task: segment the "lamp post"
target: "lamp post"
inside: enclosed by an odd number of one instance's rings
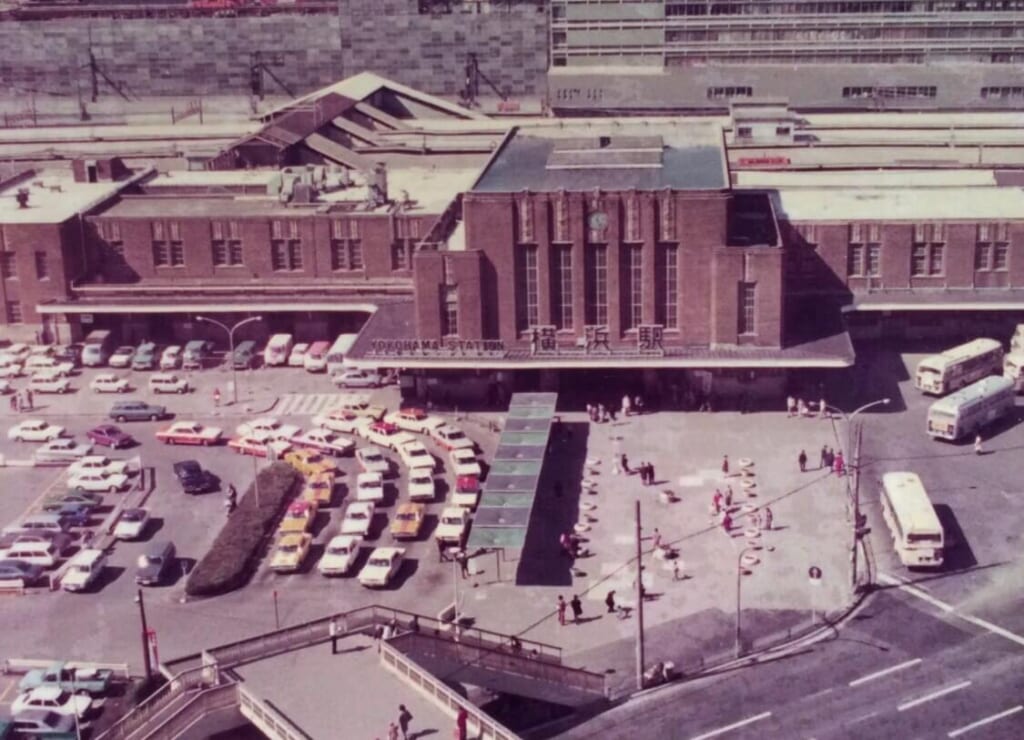
[[[137,594],[134,601],[139,605],[139,610],[141,625],[141,634],[144,664],[145,674],[145,678],[150,679],[152,672],[148,640],[149,635],[145,610],[143,592],[141,588],[137,590]]]
[[[847,454],[851,456],[850,468],[854,476],[854,481],[852,485],[853,513],[851,553],[851,586],[856,592],[857,586],[857,575],[858,561],[857,554],[858,532],[860,519],[859,502],[859,444],[856,458],[854,458],[852,449],[853,439],[853,421],[856,416],[867,409],[881,405],[887,405],[891,402],[891,398],[884,398],[862,405],[848,415],[837,407],[827,407],[828,409],[838,411],[846,423],[847,427]],[[852,486],[848,482],[848,489]]]
[[[196,320],[212,324],[221,328],[228,334],[229,344],[229,360],[232,371],[232,404],[237,404],[237,372],[234,361],[234,332],[241,327],[249,323],[257,321],[262,321],[263,317],[259,316],[250,317],[242,320],[230,326],[211,318],[203,316],[196,316]]]
[[[736,658],[740,658],[742,654],[741,639],[741,585],[743,570],[742,561],[744,556],[756,548],[749,546],[740,550],[737,557],[736,580],[736,607],[735,630],[735,652]]]

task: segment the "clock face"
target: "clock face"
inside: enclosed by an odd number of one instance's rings
[[[603,212],[595,212],[589,215],[589,225],[592,230],[601,230],[607,227],[608,219],[607,214]]]

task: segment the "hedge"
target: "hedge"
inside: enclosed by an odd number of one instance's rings
[[[299,475],[288,463],[278,462],[260,471],[258,475],[259,491],[259,507],[255,491],[255,485],[251,485],[240,501],[235,511],[229,516],[210,549],[188,576],[185,589],[189,596],[209,596],[222,594],[245,585],[255,570],[264,538],[276,524],[284,507],[290,500],[300,479]]]

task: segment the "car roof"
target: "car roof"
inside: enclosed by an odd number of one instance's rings
[[[61,695],[62,691],[59,687],[51,686],[39,686],[30,691],[34,698],[47,699],[56,699]]]
[[[361,541],[361,537],[350,535],[335,535],[328,543],[328,548],[332,545],[346,545],[351,546],[359,544]]]
[[[425,505],[421,503],[415,502],[404,502],[399,505],[397,512],[400,513],[412,511],[421,511],[425,509]]]
[[[296,533],[288,533],[281,536],[278,542],[279,545],[290,544],[298,544],[302,542],[307,535],[304,533]]]
[[[370,472],[364,472],[357,475],[357,482],[370,481],[382,481],[383,477],[380,473]]]
[[[374,549],[371,554],[371,558],[376,557],[391,557],[394,555],[404,553],[404,548],[388,547],[379,547]]]
[[[69,564],[91,564],[105,557],[105,553],[103,550],[95,549],[84,549],[86,550],[81,550],[74,555],[69,562]]]

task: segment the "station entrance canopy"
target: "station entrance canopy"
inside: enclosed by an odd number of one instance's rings
[[[557,393],[519,393],[512,395],[503,431],[475,514],[467,548],[471,550],[479,548],[522,549],[525,541],[550,435],[557,399]]]

